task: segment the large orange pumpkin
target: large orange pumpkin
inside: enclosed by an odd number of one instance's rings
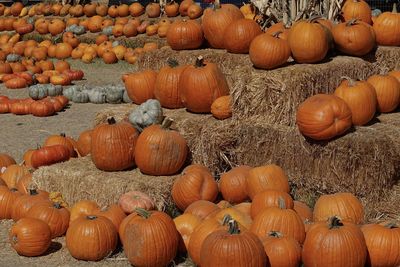
[[[167,42],[170,47],[175,50],[197,49],[202,45],[203,41],[203,32],[201,27],[199,23],[195,21],[189,20],[184,20],[180,21],[176,21],[169,26],[166,37],[167,37]]]
[[[385,12],[378,16],[373,24],[373,28],[376,34],[376,40],[379,45],[398,46],[400,45],[400,14],[397,13],[395,3],[393,12]]]
[[[395,110],[399,106],[400,100],[400,82],[394,77],[390,75],[373,75],[368,78],[367,81],[369,83],[373,86],[376,92],[377,98],[377,110],[381,112],[391,112]]]
[[[145,70],[140,72],[128,74],[123,76],[123,81],[129,97],[135,104],[141,104],[150,99],[154,98],[154,89],[157,76],[157,72],[150,70]]]
[[[254,20],[244,19],[239,19],[235,21],[226,27],[223,38],[224,40],[224,47],[227,51],[231,53],[235,53],[244,54],[249,52],[249,48],[251,43],[256,36],[257,36],[263,33],[259,25]]]
[[[372,24],[372,18],[371,9],[367,2],[363,0],[346,0],[342,8],[342,15],[345,21],[349,21],[353,19],[357,19],[362,21],[368,24]]]

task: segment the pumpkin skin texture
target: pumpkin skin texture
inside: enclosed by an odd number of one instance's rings
[[[306,236],[305,231],[305,227],[303,221],[299,215],[295,211],[291,209],[286,209],[286,208],[282,198],[279,204],[281,207],[272,207],[264,209],[259,213],[255,217],[252,224],[250,228],[251,231],[261,238],[266,236],[270,231],[280,231],[283,235],[294,238],[296,240],[301,244],[303,243]]]
[[[249,54],[251,62],[253,63],[255,67],[263,69],[272,69],[280,66],[286,63],[290,56],[291,52],[288,41],[282,38],[282,33],[278,32],[273,35],[266,33],[261,34],[255,37],[251,43],[249,49]]]
[[[154,98],[154,91],[157,75],[156,71],[150,70],[144,70],[144,71],[128,74],[130,75],[123,76],[123,80],[129,97],[135,104],[141,104],[148,100]]]
[[[250,215],[243,212],[238,209],[231,207],[233,206],[229,206],[227,207],[221,207],[221,210],[219,211],[215,214],[212,214],[208,217],[211,217],[219,221],[224,221],[224,218],[229,217],[233,219],[238,222],[240,226],[243,231],[246,230],[250,229],[251,225],[253,221]]]
[[[188,213],[180,215],[172,220],[174,221],[177,230],[179,234],[179,245],[178,250],[181,252],[186,252],[190,239],[190,237],[195,228],[196,227],[200,224],[202,220],[198,217],[195,215]]]
[[[113,251],[115,250],[118,242],[117,232],[112,222],[105,217],[90,215],[89,216],[78,218],[69,227],[66,234],[66,245],[71,255],[78,260],[97,261],[103,259]]]
[[[361,267],[365,266],[367,251],[366,243],[363,235],[359,227],[351,223],[343,223],[336,217],[331,217],[328,222],[320,222],[313,225],[309,230],[305,241],[303,245],[302,257],[303,265],[308,266],[357,267]]]
[[[232,97],[229,95],[225,96],[222,96],[218,98],[212,103],[211,108],[211,112],[214,117],[221,120],[226,119],[232,117]]]
[[[254,38],[262,33],[260,26],[253,20],[243,18],[235,21],[226,27],[224,34],[224,47],[227,51],[231,53],[244,54],[248,53],[249,51],[250,44]]]
[[[145,174],[157,176],[166,175],[171,175],[177,173],[182,167],[186,160],[188,152],[187,142],[177,131],[169,130],[172,120],[166,118],[162,125],[152,125],[144,129],[137,140],[137,143],[135,149],[135,157],[136,163],[141,172]]]
[[[195,49],[200,48],[202,44],[204,39],[202,29],[199,23],[195,21],[189,20],[183,20],[181,21],[176,21],[169,26],[166,36],[168,45],[174,50],[182,50]]]
[[[254,197],[252,201],[251,208],[251,216],[253,219],[262,211],[267,208],[272,207],[279,207],[279,200],[282,199],[285,201],[285,207],[289,209],[292,209],[294,205],[292,197],[287,193],[285,192],[274,190],[265,190],[256,194]]]
[[[30,208],[37,204],[46,203],[50,203],[52,202],[48,199],[49,193],[44,191],[33,189],[29,190],[28,194],[26,194],[22,195],[15,200],[11,214],[12,220],[17,221],[25,217]]]
[[[285,173],[282,168],[274,164],[269,165],[261,166],[260,167],[252,168],[249,172],[247,176],[247,184],[246,189],[250,199],[254,198],[256,194],[268,189],[277,190],[289,193],[289,186],[288,179]]]
[[[60,203],[43,202],[35,205],[30,208],[27,213],[25,217],[31,218],[35,218],[43,221],[49,225],[51,232],[51,239],[65,234],[69,226],[70,214],[69,210],[61,206]]]
[[[121,208],[125,213],[130,214],[134,212],[136,208],[141,208],[147,210],[153,210],[155,207],[155,203],[153,199],[146,194],[139,191],[130,191],[120,196],[118,203]]]
[[[396,46],[400,46],[400,18],[399,14],[395,12],[385,12],[378,16],[373,24],[373,28],[376,34],[376,40],[379,45]]]
[[[324,59],[329,49],[329,38],[327,33],[323,26],[314,20],[309,20],[307,21],[300,21],[294,24],[291,28],[289,32],[288,41],[293,57],[297,63],[315,63],[320,61]]]
[[[77,141],[77,148],[79,153],[82,157],[87,155],[90,154],[91,148],[91,137],[93,130],[94,129],[89,129],[91,130],[87,130],[81,133]]]
[[[261,238],[269,263],[269,266],[289,267],[296,267],[300,266],[301,260],[302,251],[301,247],[298,242],[294,239],[289,237],[283,236],[281,233],[273,231],[267,234],[269,236]]]
[[[340,51],[346,54],[354,56],[362,56],[368,54],[375,46],[375,33],[370,25],[363,22],[353,20],[347,22],[341,23],[337,25],[332,29],[332,33],[334,40],[336,48]]]
[[[166,266],[176,255],[179,242],[179,235],[172,219],[165,213],[157,211],[148,211],[141,209],[137,209],[138,216],[134,216],[126,227],[125,232],[126,239],[125,239],[124,244],[125,252],[130,263],[135,266]]]
[[[179,8],[179,12],[182,17],[185,16],[189,15],[188,14],[187,12],[190,5],[194,3],[194,1],[192,0],[184,0],[180,3]]]
[[[122,222],[126,217],[126,215],[119,205],[114,204],[107,207],[105,207],[99,210],[96,214],[98,216],[102,216],[107,218],[112,222],[115,227],[116,231],[118,232],[120,225]]]
[[[81,200],[76,203],[70,208],[70,224],[75,220],[81,217],[85,217],[86,216],[95,214],[99,212],[100,211],[100,207],[98,206],[96,202],[88,200]]]
[[[311,208],[306,204],[302,202],[298,201],[294,201],[294,205],[293,208],[299,215],[302,219],[304,221],[312,222],[313,220],[313,212]]]
[[[358,19],[368,24],[372,24],[371,13],[371,9],[369,5],[363,0],[347,0],[344,4],[342,8],[342,14],[345,21],[349,21],[353,19]]]
[[[14,188],[10,189],[5,186],[0,186],[0,220],[5,219],[11,219],[11,214],[13,207],[14,203],[18,197],[22,195],[19,191]]]
[[[7,154],[3,153],[0,153],[0,169],[4,167],[7,167],[13,164],[16,164],[16,162],[12,157]]]
[[[317,201],[314,207],[313,216],[315,222],[321,221],[325,221],[332,216],[339,216],[343,221],[347,221],[351,222],[355,224],[361,224],[364,219],[364,211],[363,207],[361,203],[353,194],[349,193],[335,193],[337,194],[326,195],[322,195]]]
[[[130,124],[124,122],[116,123],[114,119],[110,118],[108,122],[97,126],[92,133],[91,156],[94,163],[98,169],[106,171],[118,171],[127,169],[133,167],[135,164],[135,149],[138,133]]]
[[[219,181],[219,189],[224,199],[231,203],[239,203],[243,202],[248,199],[248,195],[246,190],[247,176],[251,168],[250,166],[243,165],[234,168],[229,171],[222,174]]]
[[[206,8],[203,13],[202,20],[202,28],[204,33],[204,37],[212,48],[224,48],[224,34],[228,26],[237,20],[244,18],[243,14],[240,12],[239,8],[231,4],[224,4],[222,5],[218,5],[214,8]]]
[[[181,176],[176,179],[173,185],[172,192],[172,197],[175,203],[180,210],[185,210],[189,205],[198,200],[204,200],[213,201],[216,199],[218,192],[218,186],[216,182],[210,172],[206,167],[199,165],[190,165],[184,169]]]
[[[368,251],[367,260],[367,266],[377,267],[381,267],[400,266],[400,227],[396,223],[390,222],[385,222],[380,224],[371,224],[363,225],[361,229],[363,233]]]
[[[8,166],[1,176],[2,180],[5,182],[9,189],[10,188],[15,188],[17,184],[18,180],[19,180],[24,176],[30,173],[28,168],[26,166],[14,164],[9,166]]]
[[[155,84],[154,94],[155,98],[159,101],[162,107],[174,109],[175,108],[182,108],[183,104],[180,96],[179,85],[179,81],[182,74],[186,67],[187,66],[180,66],[177,62],[173,60],[169,60],[168,63],[169,66],[165,66],[161,68],[157,76]]]
[[[185,213],[191,214],[196,216],[200,219],[203,220],[207,218],[209,216],[221,210],[215,203],[205,200],[197,200],[191,204],[185,209],[184,213],[187,214]]]
[[[204,62],[203,57],[198,57],[194,66],[188,66],[181,75],[179,85],[181,94],[181,98],[184,105],[189,111],[196,113],[210,113],[212,103],[219,97],[229,94],[229,88],[225,76],[216,64]]]
[[[236,221],[230,221],[230,226],[228,230],[221,230],[213,232],[205,239],[200,252],[201,257],[200,264],[203,267],[241,266],[248,267],[266,266],[267,262],[267,258],[262,244],[258,237],[252,233],[248,231],[241,232]]]
[[[377,110],[384,113],[394,111],[398,106],[400,102],[400,83],[397,79],[392,76],[388,75],[373,75],[368,78],[367,81],[369,83],[373,86],[376,92],[377,96]]]
[[[297,110],[296,120],[299,130],[303,135],[316,140],[329,140],[346,132],[352,125],[352,115],[349,107],[344,100],[334,95],[318,94],[307,99],[302,103],[299,106]]]
[[[342,81],[338,88],[335,89],[334,95],[339,97],[344,100],[349,107],[351,111],[352,115],[352,123],[355,125],[364,125],[368,123],[374,116],[376,111],[377,99],[376,93],[374,87],[365,81],[354,81],[350,79],[345,79],[347,80]]]
[[[70,156],[70,152],[66,146],[62,145],[54,145],[50,146],[46,146],[34,151],[31,158],[31,163],[33,168],[37,168],[41,166],[48,166],[59,162],[63,162],[69,160]]]
[[[9,239],[12,247],[16,250],[19,255],[30,257],[42,255],[47,251],[51,244],[51,232],[49,226],[44,222],[38,219],[30,218],[23,218],[16,223],[12,226],[9,235]]]
[[[67,147],[70,152],[70,156],[73,157],[77,156],[76,155],[76,152],[75,152],[73,143],[68,139],[64,133],[59,134],[61,135],[51,135],[45,140],[44,144],[45,148],[46,146],[59,145],[63,145]]]

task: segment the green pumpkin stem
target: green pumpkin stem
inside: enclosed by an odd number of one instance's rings
[[[168,58],[167,61],[168,66],[170,66],[172,68],[178,67],[179,65],[179,64],[177,60],[173,58]]]
[[[85,217],[89,220],[93,220],[97,219],[97,216],[93,215],[89,215]]]
[[[396,224],[398,223],[393,222],[389,222],[385,224],[384,227],[387,228],[391,229],[398,228],[400,227]]]
[[[240,232],[240,231],[237,221],[233,219],[231,219],[231,221],[230,219],[228,223],[229,225],[229,231],[228,229],[229,234],[233,235],[234,234],[239,234]]]
[[[232,221],[233,219],[230,214],[225,214],[222,221],[222,225],[227,225],[231,219]]]
[[[111,117],[107,119],[108,124],[111,125],[116,124],[116,121],[114,117]]]
[[[397,4],[395,3],[393,3],[393,6],[392,13],[397,13]]]
[[[268,233],[268,237],[281,238],[283,237],[283,234],[281,232],[277,231],[271,231]]]
[[[344,223],[342,223],[340,218],[336,216],[334,216],[329,218],[329,229],[339,228],[344,225],[342,224]]]
[[[200,57],[197,57],[195,64],[195,66],[196,68],[203,67],[205,66],[204,61],[204,57],[202,56],[198,56]]]
[[[346,27],[347,27],[351,26],[356,25],[359,20],[360,19],[354,18],[350,20],[346,23]]]
[[[166,117],[163,121],[161,127],[163,129],[169,129],[172,124],[174,120],[170,118]]]
[[[278,200],[278,205],[280,209],[285,209],[287,208],[285,202],[285,200],[281,197],[279,197]]]
[[[62,207],[61,203],[57,202],[56,201],[53,205],[53,207],[57,209],[61,209]]]
[[[150,212],[142,208],[135,208],[135,212],[138,213],[138,214],[146,219],[150,218],[151,214]]]

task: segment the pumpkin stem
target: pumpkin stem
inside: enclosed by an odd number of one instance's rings
[[[311,16],[308,20],[309,23],[313,23],[316,22],[317,19],[321,19],[323,17],[319,15],[313,15],[315,16]]]
[[[138,214],[146,219],[150,218],[151,214],[150,212],[142,208],[135,208],[135,212],[139,213]]]
[[[116,121],[114,117],[111,117],[107,119],[108,124],[111,125],[116,124]]]
[[[204,61],[204,60],[203,56],[199,56],[199,58],[198,56],[195,63],[195,67],[203,67],[205,66]]]
[[[213,9],[215,10],[221,8],[220,0],[216,0],[214,1],[214,5]]]
[[[231,221],[230,219],[228,223],[229,225],[229,231],[228,229],[229,234],[233,235],[234,234],[239,234],[240,232],[240,231],[237,221],[233,219],[231,219]]]
[[[391,229],[398,228],[400,227],[396,224],[398,223],[393,222],[389,222],[385,224],[384,227]]]
[[[66,134],[64,133],[60,133],[61,138],[62,137],[66,137]]]
[[[283,236],[283,234],[281,232],[277,231],[271,231],[268,233],[268,237],[282,238]]]
[[[10,191],[13,192],[17,192],[19,190],[15,188],[11,188]]]
[[[393,6],[392,13],[397,13],[397,4],[395,3],[393,3]]]
[[[278,204],[280,209],[286,209],[286,205],[284,199],[281,197],[279,197],[278,200]]]
[[[348,85],[352,87],[355,86],[356,82],[355,80],[347,76],[343,76],[342,75],[341,80],[346,80],[348,81]]]
[[[62,206],[59,202],[55,202],[53,205],[53,207],[57,209],[61,209],[62,207]]]
[[[169,129],[172,124],[174,121],[173,119],[166,117],[163,121],[161,127],[163,129]]]
[[[232,221],[233,219],[230,214],[225,214],[222,221],[222,225],[227,225],[231,219]]]
[[[352,26],[357,24],[358,20],[357,18],[354,18],[350,20],[346,23],[346,27]]]
[[[283,31],[278,31],[272,34],[272,36],[276,38],[279,38],[279,35],[283,33]]]
[[[342,223],[340,218],[338,216],[334,216],[329,218],[329,229],[338,228],[344,225],[342,224],[344,223]]]
[[[178,61],[177,60],[172,58],[168,58],[167,60],[167,64],[172,68],[178,67],[179,65]]]
[[[89,215],[85,217],[89,220],[93,220],[97,219],[97,216],[93,215]]]
[[[37,189],[38,189],[36,184],[32,183],[30,183],[27,189],[28,189],[29,195],[37,195],[38,193]]]

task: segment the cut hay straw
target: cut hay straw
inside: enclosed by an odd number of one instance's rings
[[[173,183],[177,176],[150,176],[142,174],[137,168],[131,171],[113,172],[106,172],[98,170],[93,163],[89,155],[87,157],[72,159],[67,162],[40,168],[33,173],[33,180],[37,183],[38,187],[50,192],[53,191],[61,192],[67,203],[71,206],[78,201],[85,199],[94,200],[101,206],[103,206],[117,203],[120,195],[126,192],[134,190],[142,191],[152,197],[156,204],[158,210],[170,210],[174,207],[170,193]]]

